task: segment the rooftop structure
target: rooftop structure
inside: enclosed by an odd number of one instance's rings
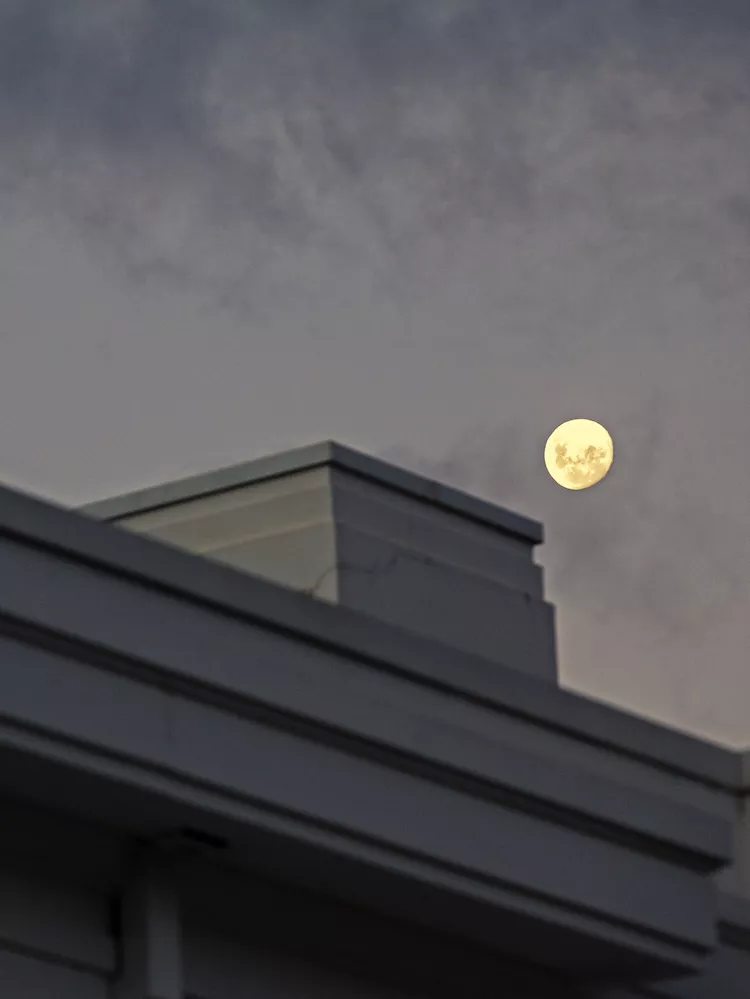
[[[458,648],[555,681],[556,673],[553,611],[543,598],[542,569],[532,561],[533,549],[543,538],[541,525],[515,513],[329,441],[83,507],[87,514],[402,627]]]

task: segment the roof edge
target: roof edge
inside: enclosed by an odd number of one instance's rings
[[[246,462],[90,503],[79,507],[78,511],[99,520],[114,521],[179,503],[243,487],[260,481],[307,470],[324,465],[335,467],[498,529],[508,532],[534,546],[544,541],[543,525],[522,515],[458,489],[330,440],[326,440],[261,457]]]
[[[566,732],[577,739],[613,748],[624,755],[740,796],[744,789],[742,752],[549,683],[542,679],[468,653],[461,652],[345,608],[331,606],[271,582],[201,558],[142,535],[114,528],[53,502],[0,485],[0,534],[33,546],[54,549],[68,558],[78,559],[221,608],[228,613],[265,621],[269,627],[303,635],[308,640],[341,649],[351,656],[377,662],[419,683],[429,683],[506,713],[524,716],[540,725]]]

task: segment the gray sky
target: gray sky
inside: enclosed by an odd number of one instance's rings
[[[544,520],[549,541],[540,552],[558,614],[563,683],[721,741],[750,745],[750,392],[750,4],[745,0],[199,0],[0,0],[0,479],[71,505],[328,437],[423,470]],[[615,469],[603,484],[583,494],[564,491],[547,479],[540,456],[553,426],[576,415],[597,419],[610,429],[618,452]]]

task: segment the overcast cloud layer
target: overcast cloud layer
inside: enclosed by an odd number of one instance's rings
[[[173,0],[0,1],[0,478],[72,504],[329,436],[427,471],[544,520],[550,598],[557,602],[563,682],[722,741],[750,744],[750,460],[750,5],[744,0],[410,0]],[[544,440],[555,424],[576,415],[600,419],[615,437],[618,462],[606,482],[584,494],[567,493],[550,483],[540,463]]]

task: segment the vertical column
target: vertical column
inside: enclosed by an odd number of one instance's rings
[[[181,920],[174,857],[152,846],[138,853],[133,864],[121,897],[119,972],[112,991],[112,999],[184,999],[182,955]]]

